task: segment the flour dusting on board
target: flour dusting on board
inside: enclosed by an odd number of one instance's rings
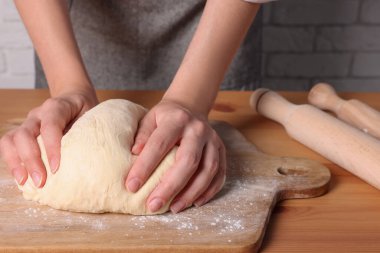
[[[12,187],[12,189],[15,185],[15,181],[13,179],[9,178],[0,178],[0,190],[4,190],[5,188]]]
[[[178,214],[167,213],[162,215],[152,216],[135,216],[120,214],[94,214],[78,213],[56,210],[31,201],[25,201],[9,174],[4,171],[0,162],[0,246],[5,245],[16,248],[21,245],[26,248],[36,247],[57,249],[66,249],[70,251],[79,247],[85,250],[98,249],[115,249],[129,251],[137,249],[181,250],[185,252],[194,246],[204,251],[208,249],[227,249],[230,244],[233,249],[241,250],[250,247],[258,249],[271,211],[275,203],[281,198],[308,197],[318,196],[327,189],[330,174],[327,168],[304,159],[293,159],[274,157],[260,153],[254,146],[246,141],[242,135],[231,127],[219,122],[216,129],[224,141],[228,150],[228,173],[226,185],[214,200],[199,208],[190,208]],[[305,166],[299,175],[293,171],[301,166]]]
[[[174,232],[175,237],[166,242],[172,244],[183,243],[190,238],[200,243],[207,243],[210,234],[222,240],[227,244],[235,242],[246,231],[255,231],[262,227],[267,214],[263,209],[268,209],[272,203],[273,191],[277,186],[277,181],[263,178],[257,178],[253,181],[261,180],[260,184],[252,183],[252,178],[246,178],[242,175],[252,172],[249,163],[230,158],[229,169],[235,175],[229,176],[223,189],[213,201],[199,208],[190,208],[178,214],[167,213],[162,215],[148,216],[135,216],[119,214],[96,214],[74,213],[65,211],[55,210],[48,207],[39,205],[33,202],[28,202],[23,200],[14,183],[11,179],[0,179],[0,189],[13,192],[13,198],[5,199],[0,194],[0,203],[5,204],[11,204],[18,208],[12,212],[21,223],[16,227],[18,233],[40,231],[81,231],[85,234],[96,233],[100,234],[122,229],[124,239],[137,240],[146,239],[163,242],[162,235]],[[12,230],[15,226],[2,219],[2,228]]]

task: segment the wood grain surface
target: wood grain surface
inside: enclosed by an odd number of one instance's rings
[[[226,144],[228,158],[228,172],[225,186],[218,196],[208,204],[199,208],[191,208],[178,214],[167,213],[155,216],[137,216],[117,214],[89,214],[60,211],[28,201],[24,200],[11,177],[0,173],[0,245],[11,252],[27,251],[38,248],[40,252],[52,252],[80,249],[91,251],[100,249],[104,252],[124,251],[139,252],[196,252],[256,252],[259,248],[273,208],[277,202],[284,199],[316,197],[321,195],[327,191],[330,178],[329,170],[317,162],[299,158],[274,157],[261,153],[236,130],[227,124],[219,122],[213,125]]]
[[[300,144],[288,137],[283,128],[278,124],[259,116],[253,116],[248,103],[251,92],[220,92],[210,118],[226,121],[236,128],[262,151],[277,156],[295,156],[309,158],[323,163],[332,171],[332,181],[329,193],[319,198],[311,199],[287,200],[279,203],[273,212],[260,252],[380,252],[380,192],[372,187]],[[31,108],[40,104],[48,96],[48,92],[43,90],[34,91],[0,90],[0,122],[11,124],[13,119],[23,118]],[[125,98],[142,104],[148,107],[153,105],[161,98],[162,92],[103,91],[98,92],[100,99],[117,98]],[[380,109],[379,94],[359,93],[338,94],[346,99],[353,98],[362,100],[375,108]],[[305,103],[307,93],[284,93],[285,97],[294,103]]]
[[[380,139],[380,112],[369,106],[362,101],[354,99],[346,100],[341,99],[336,93],[335,89],[330,85],[326,83],[318,83],[311,89],[309,93],[308,98],[309,103],[319,108],[324,110],[328,110],[334,113],[338,118],[370,135],[374,136],[376,138]]]
[[[353,174],[380,190],[380,144],[379,140],[359,129],[352,126],[321,110],[316,107],[309,104],[295,105],[276,92],[266,89],[257,89],[251,97],[250,104],[252,109],[258,113],[281,124],[285,128],[288,135]]]

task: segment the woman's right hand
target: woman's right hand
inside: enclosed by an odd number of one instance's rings
[[[30,111],[22,125],[6,133],[0,140],[0,154],[7,165],[8,170],[12,173],[18,184],[23,185],[30,175],[36,187],[43,187],[46,180],[46,169],[41,158],[41,153],[37,141],[37,137],[41,135],[47,154],[47,156],[52,173],[56,172],[59,166],[60,158],[60,148],[62,136],[74,122],[84,113],[96,105],[98,101],[94,90],[69,92],[56,97],[47,99],[42,105]]]

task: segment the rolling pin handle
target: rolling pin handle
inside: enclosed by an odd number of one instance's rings
[[[253,94],[251,95],[250,100],[250,106],[253,111],[255,114],[259,114],[258,107],[260,100],[265,93],[270,91],[269,89],[261,88],[256,90],[255,90]]]
[[[288,101],[277,93],[267,89],[260,88],[253,93],[250,98],[250,105],[253,110],[256,114],[259,114],[278,122],[282,124],[286,124],[286,122],[293,111],[297,106]]]
[[[313,87],[310,92],[308,98],[310,103],[318,107],[318,108],[330,110],[336,114],[338,118],[359,129],[379,139],[380,139],[380,131],[379,127],[380,123],[380,113],[376,110],[368,105],[360,101],[355,99],[345,100],[341,99],[336,93],[334,89],[329,85],[320,83]]]
[[[326,110],[330,110],[338,114],[340,109],[345,101],[338,96],[334,88],[330,85],[326,83],[319,83],[312,87],[312,88],[309,93],[308,98],[309,103],[321,109]]]

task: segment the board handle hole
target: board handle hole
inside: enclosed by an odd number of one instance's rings
[[[289,167],[291,168],[285,167],[281,167],[277,168],[277,172],[282,175],[287,176],[303,176],[309,172],[309,169],[304,167],[298,166],[294,167]]]

